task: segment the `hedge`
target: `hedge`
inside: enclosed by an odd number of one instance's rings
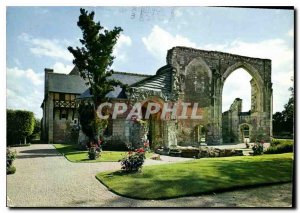
[[[293,140],[287,139],[273,139],[271,143],[269,148],[263,153],[268,154],[277,154],[293,152],[293,144],[294,144]]]
[[[7,112],[7,143],[8,145],[22,143],[26,144],[26,138],[32,134],[34,129],[35,124],[35,120],[33,112],[21,110],[14,110],[8,109]]]

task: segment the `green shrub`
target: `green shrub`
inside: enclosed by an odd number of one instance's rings
[[[290,143],[288,144],[293,144],[293,140],[291,139],[274,139],[276,138],[272,139],[271,144],[269,145],[274,146],[281,144]]]
[[[261,142],[259,143],[255,143],[252,148],[253,152],[253,155],[262,155],[263,153],[263,143]]]
[[[6,160],[7,162],[6,166],[9,167],[11,166],[16,157],[16,151],[11,151],[11,150],[7,148],[6,156]]]
[[[98,151],[96,146],[92,146],[89,148],[88,155],[88,156],[90,160],[94,160],[98,158],[99,158],[100,154],[99,149]]]
[[[263,153],[268,154],[277,154],[284,153],[293,152],[293,140],[285,139],[273,139],[271,143],[269,148]]]
[[[8,166],[10,167],[6,167],[6,173],[9,174],[13,174],[17,171],[16,170],[15,166]]]
[[[6,170],[7,174],[11,174],[15,173],[16,169],[12,164],[16,157],[16,151],[11,151],[11,150],[7,148],[6,157]]]
[[[128,154],[128,157],[124,158],[121,162],[122,170],[129,173],[134,172],[136,172],[140,170],[143,164],[146,157],[145,156],[145,150],[142,148],[135,150],[135,152],[131,152],[131,150]]]

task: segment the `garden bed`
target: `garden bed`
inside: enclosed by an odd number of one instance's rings
[[[77,147],[76,145],[64,144],[54,144],[54,146],[58,152],[59,152],[68,160],[72,162],[117,162],[119,161],[127,155],[127,152],[121,151],[102,151],[100,157],[94,160],[89,160],[88,155],[88,151],[80,151]],[[147,157],[151,155],[150,153],[147,153],[146,156]]]

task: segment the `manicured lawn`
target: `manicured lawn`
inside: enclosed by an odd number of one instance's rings
[[[285,154],[255,156],[244,156],[220,158],[206,158],[182,163],[148,166],[143,167],[142,172],[133,174],[125,174],[120,171],[99,173],[95,176],[99,180],[111,190],[117,194],[133,198],[146,199],[164,199],[220,191],[248,186],[268,184],[273,183],[288,182],[292,181],[292,171],[293,153],[287,153]]]
[[[126,156],[127,152],[121,151],[105,151],[101,152],[101,156],[98,159],[94,160],[89,160],[87,151],[79,151],[77,150],[75,145],[63,144],[54,144],[54,146],[57,150],[59,152],[65,156],[69,161],[74,162],[117,162]],[[146,154],[146,157],[150,155],[151,154]]]

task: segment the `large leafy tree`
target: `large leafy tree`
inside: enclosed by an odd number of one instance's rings
[[[28,135],[29,136],[33,133],[35,125],[35,120],[33,112],[21,110],[12,110],[8,109],[7,112],[7,144],[21,143],[22,141],[25,145],[26,143]]]
[[[99,22],[94,21],[95,12],[89,12],[82,8],[81,7],[79,19],[77,23],[78,27],[81,29],[83,37],[80,40],[82,47],[68,47],[68,49],[74,56],[73,64],[76,65],[79,70],[81,77],[86,80],[90,88],[90,92],[93,96],[92,100],[92,105],[81,105],[79,111],[80,120],[83,127],[82,129],[87,136],[94,142],[98,141],[98,129],[100,121],[96,114],[96,110],[99,104],[106,101],[106,95],[111,91],[113,91],[115,86],[123,86],[120,81],[110,78],[109,78],[113,73],[111,66],[115,57],[112,55],[114,47],[116,44],[122,30],[120,27],[116,27],[112,30],[108,30],[101,26]]]
[[[275,136],[279,136],[284,137],[289,136],[289,137],[293,136],[294,128],[294,88],[290,86],[289,91],[291,91],[291,95],[289,99],[287,104],[284,105],[284,110],[281,112],[276,112],[273,116],[273,133]]]

